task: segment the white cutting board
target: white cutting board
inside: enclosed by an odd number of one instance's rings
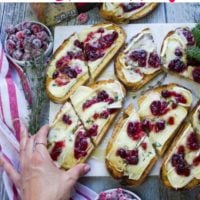
[[[152,87],[154,87],[160,84],[177,83],[182,85],[192,90],[194,95],[194,99],[193,106],[197,101],[197,99],[200,99],[200,89],[199,84],[189,81],[185,79],[170,75],[165,76],[162,74],[155,79],[143,88],[137,92],[129,92],[126,97],[124,107],[127,107],[127,105],[132,104],[137,108],[137,97],[141,95],[144,91]],[[196,24],[130,24],[126,25],[122,25],[127,35],[127,43],[132,37],[145,28],[150,28],[152,33],[159,52],[161,47],[162,42],[166,34],[170,31],[178,27],[183,26],[187,26],[192,27]],[[112,125],[106,136],[103,140],[100,146],[94,151],[93,155],[89,158],[88,162],[91,167],[91,171],[86,176],[109,176],[104,163],[105,153],[105,149],[109,139],[112,133],[113,127]],[[89,26],[87,25],[79,25],[75,26],[59,26],[55,28],[54,41],[54,50],[68,37],[75,32],[79,32]],[[116,78],[114,74],[114,62],[112,62],[103,72],[98,79],[111,79]],[[49,122],[51,123],[59,109],[61,105],[55,104],[51,102],[50,105]],[[161,160],[159,160],[154,167],[150,174],[151,175],[159,175]],[[117,123],[118,119],[117,117],[113,125]],[[118,117],[122,114],[120,113]]]

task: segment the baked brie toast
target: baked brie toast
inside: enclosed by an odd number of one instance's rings
[[[151,142],[155,148],[158,155],[163,157],[163,155],[170,144],[187,115],[193,99],[192,94],[189,90],[183,87],[176,84],[169,84],[167,85],[163,85],[148,91],[141,96],[138,100],[138,105],[139,109],[138,113],[142,120],[142,124],[143,128],[148,134],[149,138]]]
[[[163,182],[167,187],[175,189],[187,189],[192,188],[200,184],[200,102],[199,102],[191,114],[188,121],[179,132],[178,136],[172,144],[163,161],[161,169],[161,178]]]
[[[98,24],[86,29],[79,33],[75,33],[65,40],[59,48],[55,52],[50,62],[47,70],[46,87],[47,94],[51,100],[57,103],[64,103],[79,86],[84,84],[90,79],[94,80],[101,72],[107,65],[116,53],[121,47],[125,40],[125,34],[122,28],[118,26],[111,23],[106,23],[102,24]]]
[[[108,3],[103,3],[103,4],[100,10],[100,13],[102,17],[110,21],[112,21],[116,23],[122,23],[141,18],[145,16],[157,7],[157,3],[147,3],[143,2],[137,3],[116,3],[110,2]]]
[[[117,76],[122,83],[128,88],[132,90],[136,90],[141,88],[142,87],[156,76],[161,72],[161,65],[160,58],[158,55],[155,43],[152,35],[150,29],[146,28],[139,33],[131,39],[131,40],[125,47],[118,55],[115,61],[115,71]]]
[[[113,134],[108,144],[106,151],[106,166],[108,170],[114,178],[119,179],[125,180],[128,184],[136,186],[142,183],[148,174],[155,163],[157,158],[155,151],[146,133],[142,130],[140,117],[134,109],[132,105],[129,105],[125,111],[123,115],[116,125],[114,129]]]
[[[71,102],[66,102],[56,116],[54,122],[52,123],[50,131],[48,137],[48,146],[49,152],[52,158],[57,164],[58,166],[63,168],[68,169],[74,166],[79,163],[85,162],[90,155],[94,148],[96,148],[103,138],[114,119],[117,114],[121,108],[125,95],[125,90],[121,84],[117,81],[113,80],[103,80],[89,86],[79,86],[75,92],[70,98]]]
[[[175,29],[175,30],[168,33],[163,42],[161,50],[161,58],[163,65],[164,69],[175,74],[176,75],[189,79],[197,83],[200,83],[200,71],[199,66],[196,66],[196,63],[187,57],[186,52],[186,48],[194,46],[196,42],[191,31],[188,27],[183,27]]]

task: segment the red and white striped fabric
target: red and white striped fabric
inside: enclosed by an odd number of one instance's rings
[[[28,82],[21,68],[17,64],[13,63],[10,59],[5,56],[1,42],[0,43],[0,151],[3,156],[14,166],[16,170],[19,170],[19,152],[20,130],[20,121],[27,122],[29,113],[28,106],[32,103],[31,92]],[[94,200],[97,196],[97,194],[88,188],[80,184],[77,184],[74,189],[74,193],[71,198],[73,200]],[[20,199],[17,190],[5,172],[3,172],[2,176],[7,193],[10,200],[16,200]],[[26,100],[24,93],[28,93],[27,94],[28,99]]]

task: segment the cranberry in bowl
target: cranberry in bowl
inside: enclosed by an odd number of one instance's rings
[[[112,189],[101,192],[95,200],[141,200],[141,198],[137,196],[137,195],[130,191],[120,188],[115,188],[117,189]]]
[[[51,55],[53,48],[53,38],[50,30],[43,24],[39,22],[31,21],[25,21],[15,25],[11,25],[7,27],[5,31],[6,31],[7,35],[5,41],[5,50],[8,56],[16,63],[22,66],[26,65],[34,58],[42,55],[46,57]]]

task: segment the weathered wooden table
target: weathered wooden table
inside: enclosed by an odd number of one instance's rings
[[[155,11],[146,17],[140,20],[135,21],[134,23],[170,23],[177,22],[175,23],[194,22],[200,22],[200,4],[194,3],[186,3],[166,4],[162,3]],[[170,190],[163,186],[158,177],[149,177],[141,186],[134,188],[127,188],[137,193],[144,200],[200,200],[200,187],[194,189],[189,191],[174,191]],[[2,42],[4,42],[5,34],[5,27],[10,24],[17,24],[25,19],[34,20],[35,18],[32,13],[28,4],[22,3],[0,3],[0,34]],[[95,178],[83,178],[79,181],[82,183],[94,190],[94,191],[99,192],[103,190],[112,188],[117,187],[123,187],[116,181],[109,177],[101,177]],[[97,8],[90,11],[89,12],[90,19],[87,24],[94,24],[103,20],[98,14]],[[0,200],[6,200],[7,198],[1,179],[0,180]],[[78,23],[76,19],[71,20],[62,24],[66,25],[77,25]]]

